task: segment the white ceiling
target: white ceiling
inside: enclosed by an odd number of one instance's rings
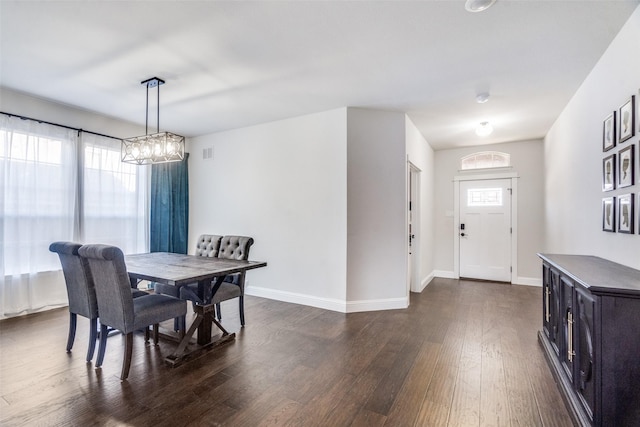
[[[145,88],[139,82],[155,75],[167,81],[161,88],[161,130],[194,136],[347,106],[405,111],[434,149],[542,138],[638,4],[640,0],[594,1],[532,1],[498,0],[493,7],[482,13],[466,13],[463,0],[413,1],[28,1],[0,0],[0,84],[9,88],[125,120],[145,124]],[[487,119],[496,127],[492,136],[482,139],[474,134],[476,124]],[[474,97],[483,90],[492,93],[488,103],[477,104]]]

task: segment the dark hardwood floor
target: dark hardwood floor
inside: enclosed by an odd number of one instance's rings
[[[163,357],[170,353],[175,344],[162,341],[159,346],[145,345],[142,334],[135,336],[130,378],[124,382],[119,381],[124,342],[121,335],[110,336],[104,366],[98,370],[85,362],[88,334],[88,320],[79,317],[76,341],[72,353],[65,353],[68,318],[67,308],[0,321],[0,426],[102,425],[155,426],[201,425],[206,426],[570,426],[571,422],[536,339],[541,325],[541,288],[436,278],[421,294],[412,294],[410,309],[346,314],[247,296],[246,301],[247,327],[239,328],[236,300],[223,303],[224,325],[238,333],[237,340],[173,370],[163,363]]]

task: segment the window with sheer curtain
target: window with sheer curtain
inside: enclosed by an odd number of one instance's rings
[[[0,280],[0,318],[66,304],[67,300],[65,286],[58,257],[48,251],[49,244],[57,240],[112,244],[121,247],[125,253],[144,252],[148,248],[147,182],[148,168],[121,163],[120,158],[120,146],[114,139],[17,118],[0,115],[0,220]]]

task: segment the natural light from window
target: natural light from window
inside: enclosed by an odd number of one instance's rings
[[[510,167],[510,155],[507,153],[492,151],[486,151],[484,152],[477,152],[461,158],[461,170],[488,169]]]
[[[0,144],[0,157],[14,162],[19,161],[30,162],[34,162],[59,165],[61,163],[62,141],[40,137],[41,138],[31,136],[31,141],[28,135],[21,133],[14,132],[12,136],[11,144]],[[7,132],[1,130],[0,140],[8,140]]]

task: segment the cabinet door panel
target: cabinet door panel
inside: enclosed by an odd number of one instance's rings
[[[561,302],[561,294],[560,275],[558,271],[551,269],[550,272],[550,318],[551,340],[552,346],[557,355],[560,350],[561,333],[560,333],[562,321],[561,320],[561,312],[560,308]]]
[[[562,366],[571,383],[573,383],[574,373],[574,357],[573,340],[575,329],[574,330],[573,295],[573,281],[561,275],[560,279],[561,289],[561,303],[562,325],[560,345],[560,358]]]
[[[575,330],[576,334],[574,339],[576,351],[575,363],[576,367],[576,378],[575,385],[580,398],[590,417],[593,421],[595,398],[595,377],[594,366],[595,358],[594,333],[594,311],[595,305],[593,297],[586,291],[580,287],[576,287],[575,299]]]
[[[542,302],[543,310],[543,329],[548,338],[549,338],[550,342],[554,342],[554,331],[552,326],[551,311],[551,280],[552,282],[551,273],[551,269],[548,264],[543,264],[543,304]]]

